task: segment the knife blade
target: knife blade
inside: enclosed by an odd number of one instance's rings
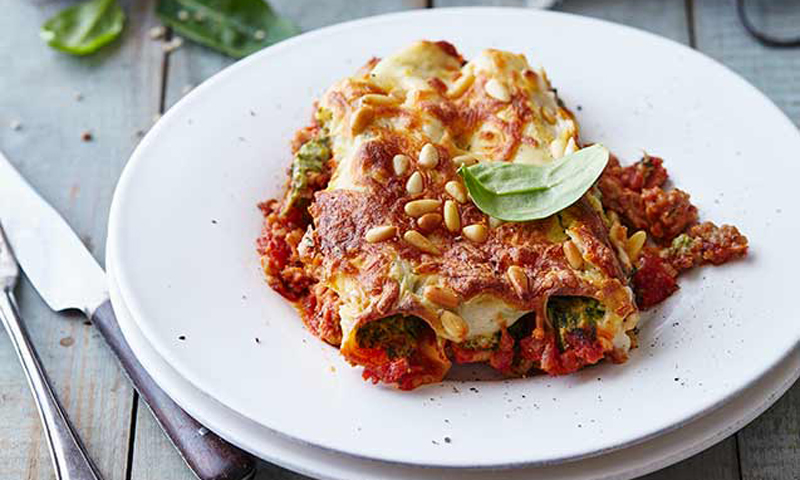
[[[255,470],[255,460],[250,455],[226,442],[208,430],[184,411],[161,390],[138,361],[122,335],[109,300],[105,273],[61,215],[40,196],[18,172],[4,154],[0,151],[0,220],[4,225],[7,237],[22,269],[34,287],[51,309],[58,311],[76,309],[82,311],[99,330],[119,361],[125,372],[191,470],[202,480],[241,480],[251,477]]]

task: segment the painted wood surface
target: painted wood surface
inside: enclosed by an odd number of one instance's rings
[[[706,1],[694,0],[694,14],[696,37],[696,48],[719,61],[741,75],[767,95],[795,124],[800,126],[800,49],[777,49],[765,47],[746,34],[736,14],[735,0]],[[800,398],[800,384],[796,384],[770,409],[737,434],[740,474],[743,480],[792,480],[800,478]],[[797,37],[800,33],[800,3],[795,0],[782,0],[760,1],[748,0],[748,11],[754,23],[768,31],[788,37]]]
[[[0,30],[13,33],[0,37],[0,92],[0,147],[43,195],[59,209],[101,260],[104,254],[106,219],[114,184],[130,152],[157,113],[178,101],[186,92],[233,61],[214,52],[188,43],[172,53],[163,53],[160,43],[149,40],[148,29],[158,23],[152,16],[153,1],[126,2],[130,20],[123,40],[100,54],[85,58],[66,57],[45,47],[37,36],[38,25],[67,2],[21,1],[0,16]],[[193,478],[120,373],[98,334],[79,317],[51,314],[26,282],[19,290],[21,309],[57,390],[106,479],[161,480],[189,480]],[[556,9],[601,18],[641,28],[693,46],[737,71],[768,95],[796,124],[800,125],[800,53],[796,50],[767,50],[745,34],[735,15],[734,0],[563,0]],[[644,478],[651,480],[795,479],[800,473],[800,418],[796,407],[800,401],[800,386],[793,389],[771,409],[737,435],[692,458]],[[22,374],[5,334],[0,339],[0,478],[49,479],[54,477],[36,412]],[[529,6],[538,2],[527,0],[381,0],[271,0],[276,9],[294,20],[305,30],[360,17],[411,8],[469,5]],[[795,0],[749,0],[754,21],[784,34],[800,34],[800,8]],[[307,478],[264,462],[257,478],[283,480]],[[92,142],[80,141],[83,131],[92,132]],[[21,122],[20,130],[9,129],[11,122]]]
[[[46,18],[69,3],[16,2],[5,7],[0,19],[0,106],[0,147],[46,199],[58,208],[100,260],[104,256],[106,221],[113,188],[120,172],[138,139],[136,131],[147,127],[155,110],[155,89],[160,81],[160,51],[144,39],[149,15],[147,5],[131,0],[125,4],[131,14],[124,42],[117,43],[94,57],[76,58],[60,54],[47,47],[38,37],[39,27]],[[52,314],[26,281],[18,289],[21,311],[57,393],[106,480],[125,480],[133,393],[98,333],[79,316]],[[28,387],[5,334],[0,334],[0,479],[47,480],[54,476],[44,436]],[[94,139],[86,143],[80,138],[88,130]],[[18,130],[11,128],[12,121],[20,125]]]

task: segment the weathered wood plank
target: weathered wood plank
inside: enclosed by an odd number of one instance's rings
[[[688,31],[683,0],[640,0],[633,2],[629,0],[605,0],[601,2],[594,0],[565,0],[555,5],[555,10],[595,17],[643,29],[688,44]],[[545,1],[528,0],[434,0],[434,7],[477,6],[493,6],[526,7],[541,5]]]
[[[800,56],[797,49],[776,49],[763,46],[747,34],[736,15],[735,0],[721,0],[712,2],[694,1],[698,49],[716,59],[740,74],[771,98],[796,124],[800,125]],[[800,4],[795,0],[750,1],[746,3],[758,8],[748,9],[754,22],[768,29],[789,36],[797,36],[800,32]]]
[[[131,479],[155,480],[195,480],[194,476],[189,472],[185,465],[167,439],[148,410],[140,405],[136,429],[136,442],[134,448],[134,467]],[[309,478],[264,462],[260,462],[257,475],[253,480],[300,480]]]
[[[137,139],[136,130],[147,127],[155,110],[161,53],[145,42],[149,8],[146,2],[124,2],[130,18],[123,40],[92,56],[78,59],[53,51],[37,38],[41,22],[68,3],[19,2],[0,15],[0,62],[3,66],[0,83],[0,147],[47,200],[52,201],[100,259],[104,256],[107,211],[116,179]],[[78,316],[62,316],[51,313],[26,281],[18,289],[21,311],[57,392],[105,479],[125,479],[132,392],[98,333]],[[50,479],[54,476],[33,400],[7,337],[0,332],[0,470],[3,478]],[[90,131],[94,138],[91,142],[81,141],[83,131]],[[10,122],[21,122],[20,130],[10,129]]]
[[[774,101],[796,124],[800,126],[800,55],[796,49],[782,50],[765,47],[746,34],[736,15],[734,0],[725,0],[714,2],[695,2],[695,15],[697,27],[697,48],[720,61],[742,75]],[[738,434],[742,478],[749,480],[781,480],[796,479],[800,470],[800,414],[796,406],[800,403],[800,385],[796,385],[774,406]],[[747,2],[754,7],[750,12],[753,22],[771,31],[795,37],[799,32],[797,28],[800,23],[800,5],[794,0],[774,0],[769,2]]]
[[[689,43],[689,30],[687,26],[687,18],[683,0],[640,0],[633,2],[626,0],[608,0],[601,2],[590,0],[567,0],[557,6],[556,10],[599,18],[645,30],[685,44]]]
[[[390,12],[425,7],[425,0],[387,0],[378,2],[371,0],[327,1],[322,4],[317,2],[290,0],[273,0],[269,3],[280,13],[293,20],[302,30],[306,31],[349,20]],[[171,106],[192,88],[235,61],[199,45],[185,44],[182,48],[170,54],[166,96],[166,105]]]
[[[800,383],[788,391],[781,400],[739,433],[739,451],[743,480],[793,480],[797,478],[800,471],[800,417],[797,406],[800,405]]]
[[[731,437],[721,443],[684,461],[651,474],[640,478],[640,480],[695,480],[699,479],[708,480],[724,479],[729,480],[736,480],[740,478],[739,473],[735,437]]]
[[[271,0],[270,4],[278,11],[294,21],[305,31],[348,20],[400,10],[425,7],[425,0],[392,0],[377,2],[370,0],[350,0],[326,1],[323,9],[320,3],[291,0]],[[131,480],[193,480],[193,477],[163,434],[146,408],[138,408]],[[169,54],[166,80],[165,105],[167,109],[194,87],[233,62],[233,60],[204,47],[186,42],[180,49]],[[308,478],[262,461],[256,480],[291,480]]]

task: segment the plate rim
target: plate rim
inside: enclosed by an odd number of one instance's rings
[[[119,256],[119,244],[113,240],[112,232],[120,230],[120,198],[124,198],[143,154],[172,118],[201,97],[202,93],[253,63],[262,62],[270,56],[299,43],[309,41],[361,26],[395,21],[399,18],[411,20],[418,16],[443,16],[464,13],[494,15],[522,15],[552,17],[568,17],[646,36],[654,41],[676,48],[686,55],[697,57],[723,71],[731,82],[735,82],[755,94],[766,109],[771,109],[776,119],[791,127],[800,141],[800,133],[791,120],[761,91],[731,69],[705,54],[673,40],[633,27],[605,20],[568,13],[513,7],[454,7],[431,10],[416,10],[377,15],[336,24],[302,34],[274,45],[235,63],[212,76],[175,104],[147,134],[135,149],[121,175],[114,193],[109,219],[109,242],[107,250],[109,255]],[[481,462],[478,468],[515,468],[523,466],[550,465],[589,458],[642,443],[679,428],[718,409],[738,396],[788,357],[800,341],[799,333],[793,340],[791,347],[738,387],[729,391],[714,402],[674,423],[614,445],[577,454],[565,455],[544,460],[496,462]],[[399,464],[474,469],[476,465],[441,463],[434,464],[417,462],[407,458],[403,460],[366,455],[329,445],[323,445],[262,425],[278,434],[320,447],[366,459]],[[135,297],[131,297],[131,290],[123,267],[117,278],[119,287],[125,297],[130,310],[141,313]],[[170,359],[169,351],[147,327],[142,325],[142,332],[165,359]],[[208,395],[191,375],[182,374],[187,380]]]
[[[144,346],[138,341],[148,341],[135,324],[116,285],[112,258],[107,258],[109,289],[112,305],[117,313],[120,328],[129,345],[146,370],[163,390],[184,409],[229,442],[264,460],[305,475],[336,480],[352,480],[353,476],[332,475],[301,461],[307,460],[307,454],[295,455],[295,460],[288,460],[279,453],[265,454],[266,450],[240,439],[231,429],[214,428],[226,421],[213,417],[229,415],[233,421],[241,422],[239,430],[248,422],[264,430],[262,435],[273,435],[278,443],[287,442],[287,450],[298,448],[311,449],[313,453],[331,454],[346,459],[352,469],[361,468],[355,464],[368,463],[372,465],[381,463],[299,442],[289,437],[284,437],[264,426],[243,417],[209,396],[192,385],[185,387],[197,390],[196,395],[209,405],[204,409],[176,394],[180,387],[165,387],[165,378],[172,375],[186,382],[149,344],[151,352],[147,352],[148,359],[142,362]],[[665,468],[698,454],[717,445],[752,422],[778,401],[797,381],[800,376],[800,352],[796,349],[792,352],[796,358],[792,360],[791,355],[758,381],[769,381],[767,377],[787,373],[777,380],[776,388],[754,399],[738,399],[743,402],[748,402],[746,406],[735,405],[736,399],[709,415],[686,424],[685,429],[696,429],[696,441],[681,439],[652,439],[652,441],[662,440],[684,446],[681,450],[663,455],[655,455],[646,465],[627,467],[631,462],[622,463],[627,470],[597,475],[598,470],[594,467],[584,475],[574,475],[574,480],[626,480],[639,477]],[[694,423],[715,421],[711,416],[718,415],[728,417],[733,414],[724,410],[739,407],[739,415],[733,415],[729,421],[719,420],[723,424],[714,430]],[[167,372],[153,372],[158,361],[162,361]],[[630,448],[643,448],[647,446],[647,440]],[[416,470],[401,478],[415,479]],[[627,449],[621,449],[611,454],[625,455]],[[534,466],[522,467],[526,471],[542,468]],[[471,470],[444,469],[447,473]],[[573,465],[594,459],[576,460]],[[649,455],[653,450],[649,448],[644,451],[644,455]],[[794,362],[790,367],[783,364],[790,360]],[[411,469],[423,467],[400,465]],[[562,464],[549,466],[549,468],[560,468]],[[677,431],[665,435],[678,435]],[[435,471],[435,467],[426,470]]]

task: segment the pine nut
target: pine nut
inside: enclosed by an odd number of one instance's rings
[[[440,317],[440,320],[445,331],[448,334],[452,337],[460,341],[465,339],[470,328],[464,319],[456,314],[449,311],[443,311]]]
[[[413,217],[419,217],[425,214],[438,210],[441,205],[441,201],[437,199],[421,199],[407,202],[404,207],[405,213]]]
[[[481,243],[485,242],[488,236],[488,230],[485,225],[481,224],[473,224],[465,227],[462,230],[463,235],[470,240],[476,243]]]
[[[378,226],[370,229],[366,232],[365,237],[366,240],[371,243],[376,243],[384,241],[389,239],[395,236],[397,232],[397,226]]]
[[[452,161],[457,168],[458,168],[464,165],[469,166],[477,163],[477,159],[472,155],[466,154],[464,155],[460,155],[453,158]]]
[[[400,101],[396,98],[387,95],[379,94],[367,94],[361,97],[361,102],[367,105],[384,106],[396,104]]]
[[[626,244],[626,248],[628,255],[632,261],[635,261],[638,257],[647,239],[647,235],[645,231],[640,230],[635,233],[628,239]]]
[[[445,191],[456,200],[460,203],[465,203],[468,199],[467,192],[464,186],[460,182],[452,180],[446,183],[445,187]]]
[[[524,269],[516,265],[513,265],[508,268],[507,272],[509,280],[515,290],[520,297],[527,293],[529,284],[527,274],[525,273]]]
[[[583,259],[581,254],[579,250],[575,244],[570,240],[568,240],[562,245],[564,254],[568,261],[571,267],[575,269],[581,269],[583,265]]]
[[[461,96],[471,86],[474,81],[475,77],[471,73],[467,73],[462,75],[455,81],[447,92],[447,96],[451,98],[456,98]]]
[[[414,230],[406,231],[403,237],[406,242],[424,252],[435,255],[440,254],[438,247],[420,233]]]
[[[565,156],[573,153],[578,150],[577,146],[573,137],[570,137],[565,148],[564,152]]]
[[[410,163],[410,159],[406,155],[398,154],[393,157],[393,168],[394,172],[397,176],[401,176],[405,174],[408,169]]]
[[[458,232],[460,229],[460,218],[458,206],[455,202],[451,200],[447,200],[444,205],[444,219],[445,225],[448,230],[452,232]]]
[[[353,135],[357,135],[361,133],[373,119],[375,114],[374,109],[368,106],[363,106],[356,111],[352,118],[351,123],[351,131]]]
[[[406,189],[408,193],[413,195],[418,194],[422,192],[424,188],[424,181],[422,175],[418,172],[414,172],[409,178],[406,183]]]
[[[429,143],[424,145],[420,151],[418,158],[418,163],[421,167],[429,169],[435,168],[439,161],[439,157],[438,150],[431,144]]]
[[[565,144],[563,140],[558,138],[553,140],[549,147],[550,149],[551,156],[555,159],[561,158],[565,152]]]
[[[418,218],[417,223],[420,229],[426,232],[430,232],[440,225],[442,221],[442,215],[435,213],[427,213]]]
[[[551,109],[547,107],[543,107],[541,112],[543,117],[548,123],[552,125],[556,123],[556,118],[555,114]]]
[[[491,97],[502,102],[506,102],[510,101],[511,96],[506,86],[501,83],[496,79],[492,78],[484,84],[484,88],[487,94]]]
[[[448,288],[437,286],[426,286],[423,291],[423,296],[430,301],[446,308],[453,309],[457,307],[459,303],[459,298],[453,291]]]

